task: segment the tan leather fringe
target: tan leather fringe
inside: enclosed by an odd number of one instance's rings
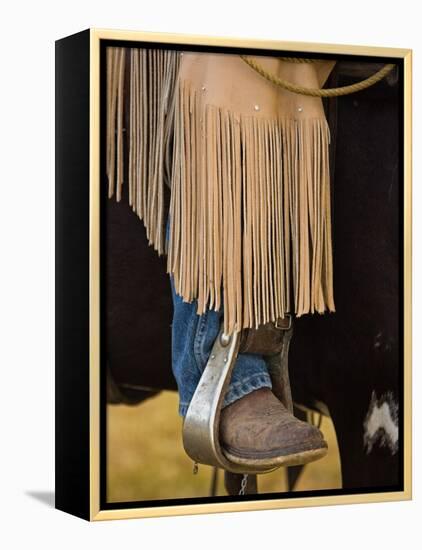
[[[244,115],[210,104],[201,107],[199,92],[186,80],[176,79],[180,60],[174,51],[130,49],[130,102],[129,203],[144,222],[149,241],[160,254],[164,253],[163,187],[166,182],[171,186],[169,243],[167,251],[167,272],[173,274],[176,291],[187,302],[198,299],[197,314],[224,306],[224,329],[227,334],[249,327],[255,327],[291,313],[300,316],[307,313],[334,311],[328,150],[330,137],[326,119],[269,119],[259,115]],[[122,55],[117,48],[108,57],[108,135],[107,162],[111,194],[115,188],[118,201],[121,181],[114,174],[114,161],[119,168],[119,132],[121,127],[119,105],[123,83],[120,77]],[[113,137],[117,128],[117,162]]]
[[[143,220],[147,233],[148,241],[160,255],[165,252],[164,213],[164,184],[171,185],[170,176],[172,152],[171,146],[174,100],[174,89],[180,63],[179,52],[157,49],[119,48],[109,47],[107,51],[107,171],[109,186],[109,197],[116,195],[116,200],[120,202],[124,175],[123,170],[124,150],[123,152],[124,111],[123,107],[125,55],[129,56],[130,77],[129,82],[129,130],[128,191],[129,203],[135,213]]]
[[[124,90],[124,82],[125,48],[108,48],[107,51],[107,118],[107,152],[106,157],[107,169],[107,173],[109,184],[109,197],[112,197],[115,191],[117,200],[121,200],[121,192],[123,181],[123,167],[124,163],[123,138]]]
[[[189,302],[198,298],[197,314],[203,314],[207,308],[218,310],[223,299],[225,331],[229,334],[246,327],[255,327],[291,313],[298,315],[335,310],[333,295],[329,167],[328,162],[329,130],[326,120],[317,118],[301,120],[287,119],[269,120],[263,117],[236,114],[226,109],[207,104],[201,112],[198,91],[187,80],[180,82],[176,96],[174,122],[175,134],[170,211],[171,220],[167,270],[174,275],[176,292]]]

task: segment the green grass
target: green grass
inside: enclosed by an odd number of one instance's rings
[[[181,437],[182,420],[177,414],[178,396],[176,392],[164,392],[138,406],[109,405],[107,415],[107,447],[108,459],[107,468],[108,502],[120,502],[208,496],[213,468],[199,464],[199,472],[193,476],[193,463],[183,449]],[[339,458],[335,432],[330,419],[323,417],[321,428],[329,446],[329,452],[324,458],[307,465],[299,478],[296,490],[328,489],[341,487]],[[258,476],[259,493],[282,492],[286,490],[285,470],[281,468],[274,472]],[[218,495],[226,495],[223,483],[223,473],[219,471]]]

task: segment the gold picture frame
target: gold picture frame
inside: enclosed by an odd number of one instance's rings
[[[90,29],[72,37],[65,38],[56,42],[57,138],[58,148],[56,152],[57,211],[56,224],[59,234],[57,245],[60,249],[56,278],[58,282],[57,337],[59,343],[56,361],[56,507],[91,521],[118,519],[255,510],[406,500],[412,499],[412,374],[411,355],[412,283],[411,276],[412,218],[412,51],[408,49],[251,39],[104,29]],[[101,43],[119,43],[157,43],[171,46],[175,44],[190,46],[225,47],[325,55],[385,58],[402,64],[403,93],[402,145],[403,219],[402,244],[403,323],[402,346],[403,353],[402,416],[404,429],[402,434],[403,470],[402,491],[377,492],[282,498],[254,499],[205,503],[147,506],[102,506],[100,496],[101,474],[101,385],[100,381],[101,343],[101,231],[100,168],[101,78]],[[78,131],[85,132],[89,128],[88,150],[84,149],[84,174],[88,175],[89,195],[81,182],[81,189],[71,196],[68,188],[70,173],[64,173],[70,164],[67,139],[74,139]],[[69,105],[72,100],[65,90],[71,81],[83,91],[85,106],[79,117],[89,117],[70,137],[63,137],[67,126],[77,113]],[[78,222],[78,214],[70,221],[63,221],[70,207],[77,209],[83,199],[80,216],[85,216],[80,235],[74,236],[72,229]],[[76,273],[84,272],[83,295],[77,292],[67,270],[72,261]],[[83,242],[84,238],[87,244],[74,256],[65,256],[72,242]],[[82,343],[70,341],[69,328],[76,324],[84,329],[74,337]],[[83,360],[72,368],[68,362],[74,360],[71,349],[76,349]],[[72,427],[72,414],[81,416]],[[69,394],[81,390],[81,396]],[[83,310],[89,316],[82,320]]]

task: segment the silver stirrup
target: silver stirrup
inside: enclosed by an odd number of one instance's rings
[[[192,398],[183,423],[183,444],[186,452],[195,462],[222,468],[228,472],[237,473],[266,473],[276,470],[279,466],[261,469],[255,465],[251,466],[234,464],[225,457],[219,442],[219,426],[220,414],[223,402],[239,349],[241,333],[236,332],[229,336],[224,334],[222,323],[207,363],[195,392]],[[290,387],[288,383],[287,360],[288,346],[291,334],[291,327],[286,333],[286,345],[283,341],[283,351],[270,359],[269,364],[270,376],[278,379],[278,383],[284,386],[283,395],[276,395],[284,401],[287,397],[286,407],[292,409],[291,393],[286,394],[285,387],[290,393]],[[287,386],[282,383],[287,381]]]

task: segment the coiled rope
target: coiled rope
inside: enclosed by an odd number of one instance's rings
[[[262,76],[274,84],[282,88],[291,92],[303,95],[315,97],[336,97],[351,94],[365,89],[377,83],[390,73],[395,66],[394,64],[387,64],[374,74],[366,79],[351,85],[341,87],[324,89],[318,88],[308,88],[297,85],[280,78],[265,70],[260,64],[244,55],[239,55],[248,65]],[[316,61],[312,59],[280,57],[281,60],[296,63],[311,63]]]

